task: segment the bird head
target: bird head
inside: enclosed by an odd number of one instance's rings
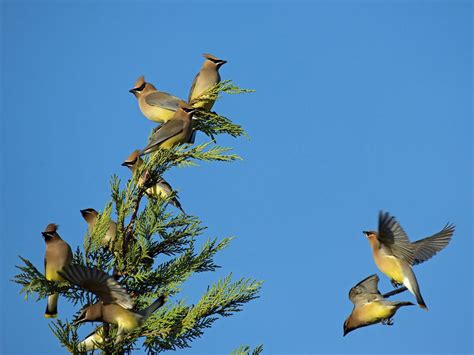
[[[156,90],[156,88],[150,83],[146,82],[144,76],[140,76],[136,81],[134,87],[128,91],[133,94],[136,98],[140,97],[141,95],[150,91]]]
[[[211,63],[218,69],[228,61],[224,60],[223,60],[216,57],[210,54],[205,53],[204,55],[202,56],[208,60],[206,61]]]
[[[345,321],[343,327],[343,336],[345,336],[349,333],[355,329],[355,328],[350,326],[350,315]]]
[[[74,320],[73,325],[77,325],[81,323],[87,322],[100,321],[102,317],[101,307],[101,303],[96,303],[91,305],[87,305],[80,310],[77,314]]]
[[[194,107],[186,103],[182,102],[180,102],[179,105],[179,109],[183,111],[185,113],[190,117],[195,113],[197,109]]]
[[[373,231],[363,231],[363,233],[366,237],[370,239],[377,236],[377,232]]]
[[[136,167],[137,162],[141,161],[141,159],[139,156],[140,150],[134,150],[121,165],[130,168],[128,169],[132,169]]]
[[[42,233],[43,238],[44,236],[45,241],[48,241],[52,239],[52,238],[59,237],[59,236],[57,233],[58,224],[51,223],[47,225],[45,229]]]
[[[80,212],[83,218],[87,221],[93,220],[98,217],[98,213],[95,209],[91,208],[88,208],[80,210]]]

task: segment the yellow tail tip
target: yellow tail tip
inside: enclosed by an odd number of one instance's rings
[[[57,316],[57,314],[45,314],[45,316],[44,314],[45,318],[56,318]]]

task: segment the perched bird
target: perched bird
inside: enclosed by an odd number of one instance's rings
[[[145,192],[148,196],[156,199],[161,198],[168,198],[173,194],[173,190],[169,183],[160,177],[156,183],[152,186],[145,190]],[[121,165],[129,168],[132,172],[134,175],[138,168],[143,164],[143,160],[139,156],[140,151],[135,149],[130,155]],[[149,178],[149,171],[145,170],[139,178],[137,183],[139,187],[143,186]],[[180,203],[176,194],[170,200],[171,204],[185,213]]]
[[[59,273],[62,269],[71,263],[73,256],[70,246],[63,240],[61,238],[57,232],[58,225],[51,223],[46,228],[42,234],[46,243],[46,249],[44,262],[45,268],[45,278],[50,281],[62,281],[64,280]],[[59,295],[58,293],[54,293],[48,296],[47,306],[45,313],[45,318],[53,318],[57,316],[57,306]]]
[[[196,109],[189,105],[180,103],[178,109],[172,119],[161,125],[153,134],[147,146],[141,151],[139,155],[145,155],[157,150],[159,147],[167,149],[179,144],[186,143],[190,138],[192,131],[192,117]]]
[[[153,121],[161,123],[166,122],[174,117],[174,115],[179,106],[179,102],[184,103],[184,101],[176,97],[165,92],[158,91],[153,84],[146,82],[144,76],[140,76],[136,82],[133,89],[129,90],[138,100],[139,107],[144,116]]]
[[[379,215],[379,219],[378,232],[374,231],[362,231],[367,237],[372,248],[374,260],[378,268],[391,279],[394,286],[401,284],[407,287],[410,292],[415,295],[418,305],[427,310],[427,306],[422,297],[416,277],[412,269],[412,266],[423,262],[429,259],[442,249],[445,248],[450,241],[455,229],[454,225],[448,224],[439,232],[431,236],[412,243],[409,240],[404,230],[394,217],[381,211]]]
[[[59,272],[63,278],[87,291],[94,293],[100,300],[96,303],[86,306],[75,319],[75,324],[98,321],[117,325],[118,329],[116,343],[120,342],[124,333],[128,332],[142,325],[150,315],[163,305],[166,297],[162,295],[149,306],[141,311],[132,310],[133,306],[133,302],[130,296],[124,288],[112,277],[98,269],[80,265],[70,265]]]
[[[201,108],[205,110],[210,110],[215,102],[214,100],[208,100],[192,103],[192,101],[196,99],[209,89],[220,82],[221,78],[220,79],[219,68],[224,64],[228,62],[218,58],[210,54],[203,54],[203,57],[206,58],[200,70],[194,79],[190,90],[188,98],[188,102],[193,104],[193,106],[197,108]]]
[[[375,274],[368,277],[360,282],[349,291],[349,298],[354,305],[353,309],[351,313],[344,323],[343,330],[343,336],[358,328],[367,326],[381,322],[382,324],[393,325],[392,318],[400,307],[404,306],[415,305],[410,302],[390,301],[386,300],[380,293],[377,286],[380,278]]]
[[[197,99],[204,93],[212,87],[219,83],[221,80],[219,72],[220,67],[227,62],[216,57],[210,54],[203,54],[204,58],[206,58],[200,70],[194,79],[188,96],[188,102],[192,104],[194,107],[203,109],[207,111],[211,110],[216,100],[208,97],[201,97],[206,100],[198,100],[195,102],[192,101]],[[196,131],[193,131],[188,143],[193,144],[195,141]]]
[[[80,210],[82,216],[87,223],[88,224],[89,232],[91,235],[94,233],[96,225],[98,213],[95,209],[91,208]],[[107,245],[116,238],[117,228],[116,222],[110,220],[108,229],[102,240],[102,244]]]

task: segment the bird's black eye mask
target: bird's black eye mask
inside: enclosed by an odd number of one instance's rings
[[[146,85],[146,83],[145,81],[142,85],[137,88],[133,89],[134,91],[139,92],[143,91]]]

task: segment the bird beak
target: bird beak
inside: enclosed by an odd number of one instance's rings
[[[120,165],[123,166],[128,166],[128,163],[126,162],[124,162]]]
[[[137,93],[136,92],[136,89],[130,89],[129,92],[133,94]]]
[[[367,231],[362,231],[362,233],[366,236],[368,236],[369,232]]]

